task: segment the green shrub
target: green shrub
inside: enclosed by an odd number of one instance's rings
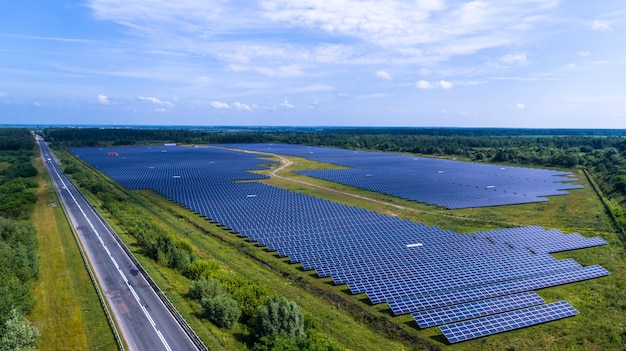
[[[290,338],[305,336],[304,325],[304,317],[298,305],[294,302],[277,296],[273,296],[263,305],[257,309],[255,324],[257,336],[261,338],[265,336],[280,335]]]
[[[241,315],[241,311],[236,301],[226,294],[222,294],[212,298],[203,299],[201,303],[205,311],[207,318],[216,325],[222,328],[231,328],[239,319]]]

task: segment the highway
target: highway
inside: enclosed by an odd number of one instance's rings
[[[37,137],[43,159],[60,199],[63,203],[67,216],[76,231],[107,301],[112,315],[128,350],[200,350],[188,335],[162,301],[141,272],[117,241],[109,228],[62,171],[54,155],[43,140]]]

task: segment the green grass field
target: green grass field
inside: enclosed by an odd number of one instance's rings
[[[524,225],[539,225],[569,233],[577,232],[586,236],[601,236],[610,243],[606,246],[561,253],[556,258],[573,258],[583,265],[599,264],[611,272],[611,276],[537,291],[548,302],[567,300],[580,312],[579,316],[448,346],[437,327],[420,330],[410,316],[393,317],[386,304],[370,305],[365,295],[349,295],[346,286],[334,286],[330,279],[318,279],[313,271],[303,271],[299,265],[293,265],[238,236],[227,232],[166,199],[147,191],[129,192],[117,187],[134,197],[136,205],[176,236],[187,239],[192,243],[200,257],[215,259],[227,269],[252,279],[297,302],[323,333],[346,349],[359,350],[416,350],[430,348],[449,350],[623,350],[626,345],[626,301],[624,265],[626,261],[623,244],[613,230],[600,202],[582,174],[574,169],[585,189],[572,190],[570,195],[552,197],[545,203],[460,210],[447,210],[292,174],[288,170],[305,168],[313,169],[321,165],[293,158],[295,163],[281,175],[314,184],[371,198],[377,202],[345,196],[335,192],[274,178],[266,182],[274,185],[343,203],[448,229],[453,229],[460,233]],[[209,347],[213,350],[246,350],[245,338],[238,329],[226,332],[219,330],[203,319],[198,318],[198,306],[184,297],[189,282],[183,277],[141,256],[132,238],[125,235],[123,228],[117,228],[122,237],[139,256],[141,262]]]
[[[33,218],[37,229],[39,246],[38,253],[41,266],[40,277],[35,287],[36,307],[30,318],[41,332],[39,350],[113,350],[117,348],[115,341],[91,281],[88,275],[69,226],[49,181],[40,175],[39,180],[38,200]],[[43,167],[39,164],[40,174],[43,174]]]

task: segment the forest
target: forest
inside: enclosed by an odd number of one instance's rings
[[[38,185],[34,178],[38,173],[31,160],[36,156],[34,137],[28,129],[0,129],[0,350],[28,350],[36,347],[39,331],[24,317],[34,310],[36,302],[33,292],[33,285],[39,277],[39,263],[37,255],[37,234],[31,220],[37,198],[33,191]]]

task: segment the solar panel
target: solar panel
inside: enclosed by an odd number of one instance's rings
[[[454,343],[521,328],[559,319],[572,316],[580,313],[566,301],[559,301],[553,303],[532,307],[490,316],[479,318],[439,327],[444,335],[450,343]]]
[[[493,284],[478,286],[460,290],[450,291],[427,295],[403,298],[387,301],[395,315],[405,314],[428,309],[436,308],[500,296],[570,283],[605,276],[610,273],[598,265],[593,265],[574,270],[566,271],[553,274],[520,279]]]
[[[277,144],[235,144],[230,146],[244,149],[303,157],[317,161],[349,167],[344,169],[298,171],[297,173],[411,200],[452,209],[529,203],[547,201],[546,196],[567,194],[566,190],[581,188],[581,185],[571,183],[577,179],[569,177],[572,173],[557,171],[473,163],[431,158],[407,156],[402,154],[347,150],[317,147]]]
[[[522,306],[532,300],[530,290],[607,275],[607,271],[598,266],[583,267],[573,260],[557,260],[547,253],[564,248],[605,243],[602,239],[550,231],[537,226],[464,234],[353,207],[263,184],[257,181],[268,178],[249,170],[266,169],[269,162],[252,153],[211,148],[155,147],[118,147],[103,149],[90,148],[70,149],[74,153],[129,189],[151,189],[226,229],[295,262],[301,262],[303,269],[315,269],[319,276],[330,276],[338,284],[346,283],[353,293],[365,292],[373,303],[387,302],[395,314],[401,314],[425,311],[440,324],[444,320],[475,317],[477,313],[492,313]],[[517,178],[498,183],[491,179],[497,188],[526,176],[538,188],[536,192],[527,184],[532,195],[549,193],[562,172],[518,169],[481,168],[450,162],[428,164],[430,160],[419,158],[421,168],[434,170],[425,180],[434,182],[432,187],[423,191],[429,201],[446,198],[450,206],[465,204],[475,191],[462,184],[458,189],[450,185],[451,174],[457,173],[479,181],[484,176],[505,178],[517,173]],[[319,156],[327,162],[340,163],[371,170],[382,165],[403,176],[386,185],[397,188],[422,181],[415,177],[416,169],[401,173],[407,162],[404,156],[319,148],[278,146],[290,152]],[[491,203],[506,204],[509,198],[489,188],[494,195],[478,201],[482,205]],[[120,156],[106,156],[108,151],[116,151]],[[377,178],[379,174],[373,173],[363,178]]]
[[[518,309],[543,304],[545,301],[534,292],[525,292],[519,294],[504,296],[495,298],[476,301],[469,303],[450,306],[413,313],[412,316],[421,328],[425,328],[474,318]]]

